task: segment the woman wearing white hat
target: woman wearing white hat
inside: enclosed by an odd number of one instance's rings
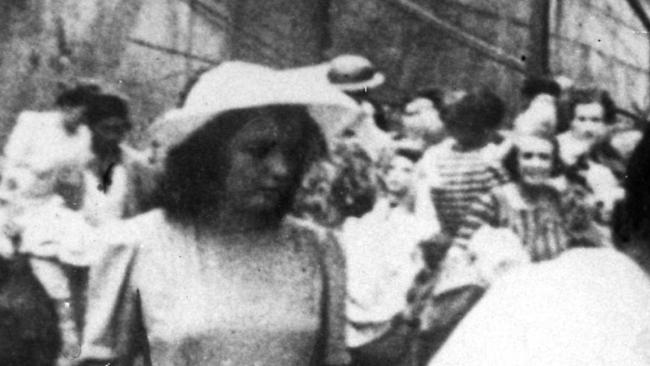
[[[316,105],[349,110],[355,103],[328,85],[307,85],[294,74],[245,63],[225,63],[201,77],[188,96],[183,108],[169,113],[154,125],[153,133],[164,152],[160,208],[126,222],[106,234],[107,245],[101,265],[92,270],[81,360],[87,364],[133,365],[138,356],[155,365],[340,365],[348,363],[343,334],[344,321],[343,306],[345,281],[342,255],[337,245],[327,233],[304,223],[285,217],[303,174],[311,162],[323,152],[321,128],[309,113],[310,106]]]

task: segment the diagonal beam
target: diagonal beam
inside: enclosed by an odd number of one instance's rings
[[[525,74],[527,73],[526,67],[518,58],[514,57],[501,48],[482,40],[475,36],[470,34],[461,28],[446,21],[440,18],[429,10],[409,0],[397,0],[393,2],[405,10],[425,21],[437,29],[443,32],[449,37],[483,54],[492,60],[518,72]]]
[[[217,65],[221,63],[220,61],[213,59],[193,54],[168,47],[152,43],[138,38],[128,37],[127,40],[129,42],[137,45],[164,53],[183,57],[203,62],[212,65]]]
[[[639,0],[627,0],[628,5],[631,7],[635,14],[639,19],[647,32],[650,32],[650,18],[643,7]]]

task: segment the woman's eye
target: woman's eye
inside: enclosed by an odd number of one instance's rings
[[[269,154],[273,147],[271,144],[264,144],[266,145],[262,145],[250,146],[247,150],[248,153],[256,157],[260,158],[264,157]]]
[[[528,160],[533,158],[533,153],[528,152],[524,152],[523,154],[522,152],[522,158]]]
[[[539,158],[542,160],[549,161],[551,160],[551,156],[548,154],[539,154]]]

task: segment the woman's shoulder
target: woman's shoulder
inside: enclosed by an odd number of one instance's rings
[[[285,219],[282,226],[282,232],[288,240],[293,241],[296,245],[307,246],[316,249],[318,255],[324,257],[327,263],[333,258],[343,258],[343,252],[338,240],[333,231],[314,222],[290,216]]]

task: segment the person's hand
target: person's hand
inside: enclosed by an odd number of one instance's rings
[[[57,258],[60,250],[60,243],[53,241],[40,241],[36,242],[32,241],[24,241],[19,247],[19,252],[22,253],[29,254],[35,257],[46,259],[52,259]]]
[[[12,240],[8,237],[4,235],[0,235],[0,257],[5,258],[12,258],[15,253],[15,252]]]

